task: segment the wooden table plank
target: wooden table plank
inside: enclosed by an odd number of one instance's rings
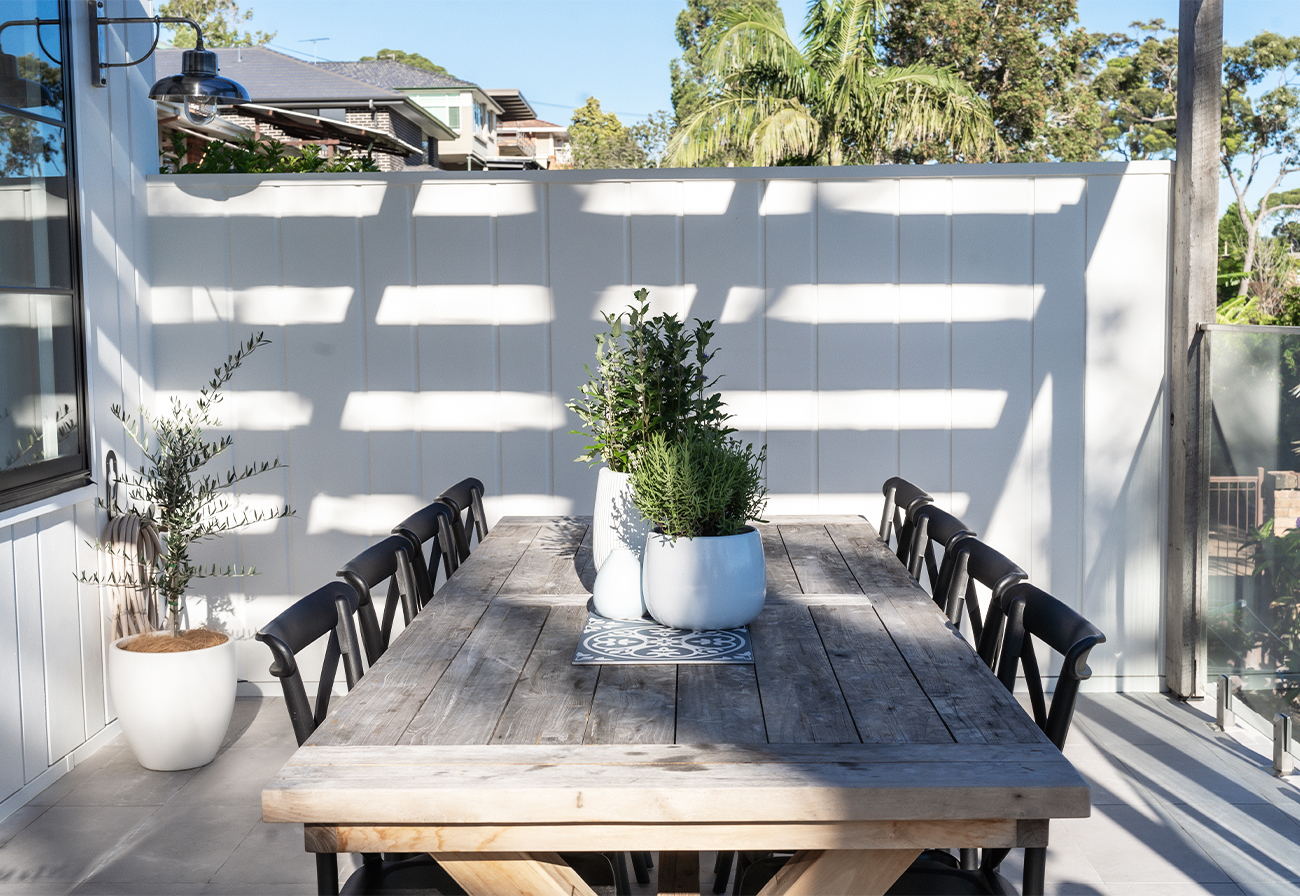
[[[528,522],[513,522],[509,517],[498,522],[483,542],[475,546],[469,560],[462,564],[437,593],[448,595],[491,595],[498,591],[542,527],[542,523]]]
[[[501,586],[498,593],[524,593],[529,594],[574,593],[584,590],[575,567],[577,553],[590,527],[585,521],[568,518],[545,523],[530,543]]]
[[[677,666],[671,665],[602,665],[600,670],[584,742],[588,744],[671,744],[674,740]]]
[[[835,676],[807,607],[783,604],[778,598],[769,597],[762,614],[749,626],[754,648],[755,666],[769,743],[856,743],[859,738]]]
[[[486,611],[398,742],[404,744],[483,744],[489,742],[548,615],[547,608],[534,606],[512,607],[492,604]]]
[[[582,743],[586,729],[600,667],[595,665],[573,665],[572,660],[577,642],[588,615],[584,604],[553,607],[493,734],[492,743],[539,744]]]
[[[331,713],[306,742],[313,745],[351,744],[360,746],[397,743],[487,608],[489,603],[481,599],[449,598],[439,593],[394,641],[379,662],[367,672],[354,690],[342,699],[336,699]]]
[[[778,527],[773,524],[755,524],[755,528],[759,531],[763,545],[767,578],[767,592],[769,596],[787,593],[801,593],[799,581],[792,566]]]
[[[953,739],[872,607],[818,606],[810,609],[861,739],[867,743],[951,743]]]
[[[869,523],[861,525],[832,524],[826,525],[827,533],[832,539],[853,575],[863,589],[868,591],[891,587],[913,588],[923,594],[889,547],[879,540],[875,529]]]
[[[767,743],[767,737],[754,665],[682,664],[678,668],[675,742],[685,744],[716,743]]]
[[[791,524],[781,521],[778,526],[802,593],[851,593],[864,590],[848,567],[824,525],[800,524]]]

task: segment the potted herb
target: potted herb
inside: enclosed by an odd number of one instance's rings
[[[620,314],[603,314],[608,332],[596,334],[596,369],[585,366],[589,379],[581,388],[581,398],[567,405],[581,420],[585,429],[574,431],[591,439],[577,462],[605,462],[599,473],[593,523],[593,560],[599,572],[616,550],[615,567],[598,576],[594,596],[597,612],[615,618],[640,618],[642,611],[639,589],[641,552],[650,527],[633,504],[629,477],[645,444],[655,432],[675,437],[691,426],[726,431],[721,395],[708,392],[717,383],[705,374],[714,322],[697,320],[691,330],[673,314],[651,316],[648,289],[634,291],[636,303]]]
[[[205,474],[202,469],[234,444],[231,434],[210,441],[203,430],[221,425],[214,412],[224,397],[221,391],[251,352],[270,342],[258,332],[229,357],[190,404],[174,396],[166,413],[139,410],[139,418],[152,432],[152,437],[117,404],[110,409],[143,453],[143,468],[139,473],[118,475],[112,486],[124,486],[130,504],[110,526],[144,534],[140,541],[116,539],[95,545],[115,563],[112,572],[79,575],[82,582],[102,585],[125,596],[161,596],[163,605],[148,609],[149,599],[136,604],[143,612],[124,614],[140,632],[115,639],[110,647],[108,661],[110,689],[125,737],[142,765],[155,770],[174,770],[205,765],[215,757],[229,724],[234,704],[236,676],[234,643],[227,635],[206,628],[181,630],[186,590],[195,578],[254,575],[255,568],[196,564],[190,554],[191,547],[247,525],[294,515],[289,506],[271,510],[238,509],[228,491],[238,483],[281,466],[278,459],[229,469],[221,474]]]
[[[674,437],[661,433],[651,436],[632,474],[634,500],[640,512],[656,526],[647,539],[643,561],[643,595],[650,614],[662,624],[681,629],[728,629],[747,624],[759,615],[766,595],[766,575],[761,537],[749,523],[759,519],[767,500],[764,482],[765,448],[755,454],[753,447],[716,430],[694,426]]]

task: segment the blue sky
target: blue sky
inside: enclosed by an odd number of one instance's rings
[[[669,64],[680,52],[673,34],[675,17],[685,5],[684,0],[337,0],[252,0],[241,5],[254,10],[253,28],[278,32],[273,47],[310,58],[313,46],[321,59],[351,60],[387,47],[422,53],[457,76],[487,86],[520,88],[543,118],[566,124],[574,108],[593,95],[627,122],[659,109],[670,109]],[[1225,40],[1236,43],[1266,28],[1288,34],[1300,33],[1300,3],[1295,0],[1225,0]],[[1080,0],[1081,23],[1090,30],[1123,31],[1132,20],[1158,18],[1176,24],[1178,0]],[[805,0],[780,0],[792,32],[803,23]]]

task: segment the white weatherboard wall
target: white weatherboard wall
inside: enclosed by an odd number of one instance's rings
[[[104,650],[108,635],[97,588],[77,584],[74,571],[95,568],[96,555],[85,543],[96,538],[105,518],[94,506],[95,488],[87,487],[35,504],[0,512],[0,819],[10,814],[115,733],[113,712],[105,687]],[[111,448],[129,464],[138,461],[108,409],[115,402],[131,408],[152,400],[152,341],[149,333],[148,266],[145,173],[157,170],[156,107],[147,97],[152,72],[141,68],[111,68],[106,90],[90,87],[88,4],[70,3],[77,176],[93,471],[102,471],[104,454]],[[140,3],[108,0],[104,15],[141,16],[150,10]],[[107,46],[114,59],[124,58],[121,27],[106,29]]]
[[[590,513],[596,471],[572,462],[584,444],[563,404],[577,393],[603,311],[620,310],[637,287],[649,286],[656,309],[718,321],[714,369],[744,437],[768,444],[769,512],[856,512],[878,520],[882,480],[899,473],[927,488],[1046,587],[1093,619],[1110,638],[1092,657],[1095,688],[1157,689],[1162,672],[1163,438],[1171,165],[1142,163],[727,171],[619,172],[616,178],[581,172],[303,177],[155,177],[148,180],[158,392],[194,390],[237,341],[262,328],[275,343],[241,372],[226,412],[241,462],[279,455],[290,467],[254,481],[252,501],[292,503],[300,516],[239,538],[240,560],[263,571],[239,592],[220,586],[195,607],[245,637],[294,599],[330,579],[342,563],[463,475],[485,480],[490,514]],[[268,681],[265,649],[247,641],[240,673],[252,682]]]

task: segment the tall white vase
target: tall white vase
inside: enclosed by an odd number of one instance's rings
[[[639,560],[643,552],[646,537],[653,527],[643,517],[632,501],[631,474],[611,471],[607,466],[599,469],[596,498],[593,515],[593,561],[597,570],[601,569],[612,550],[619,545],[635,552]]]

